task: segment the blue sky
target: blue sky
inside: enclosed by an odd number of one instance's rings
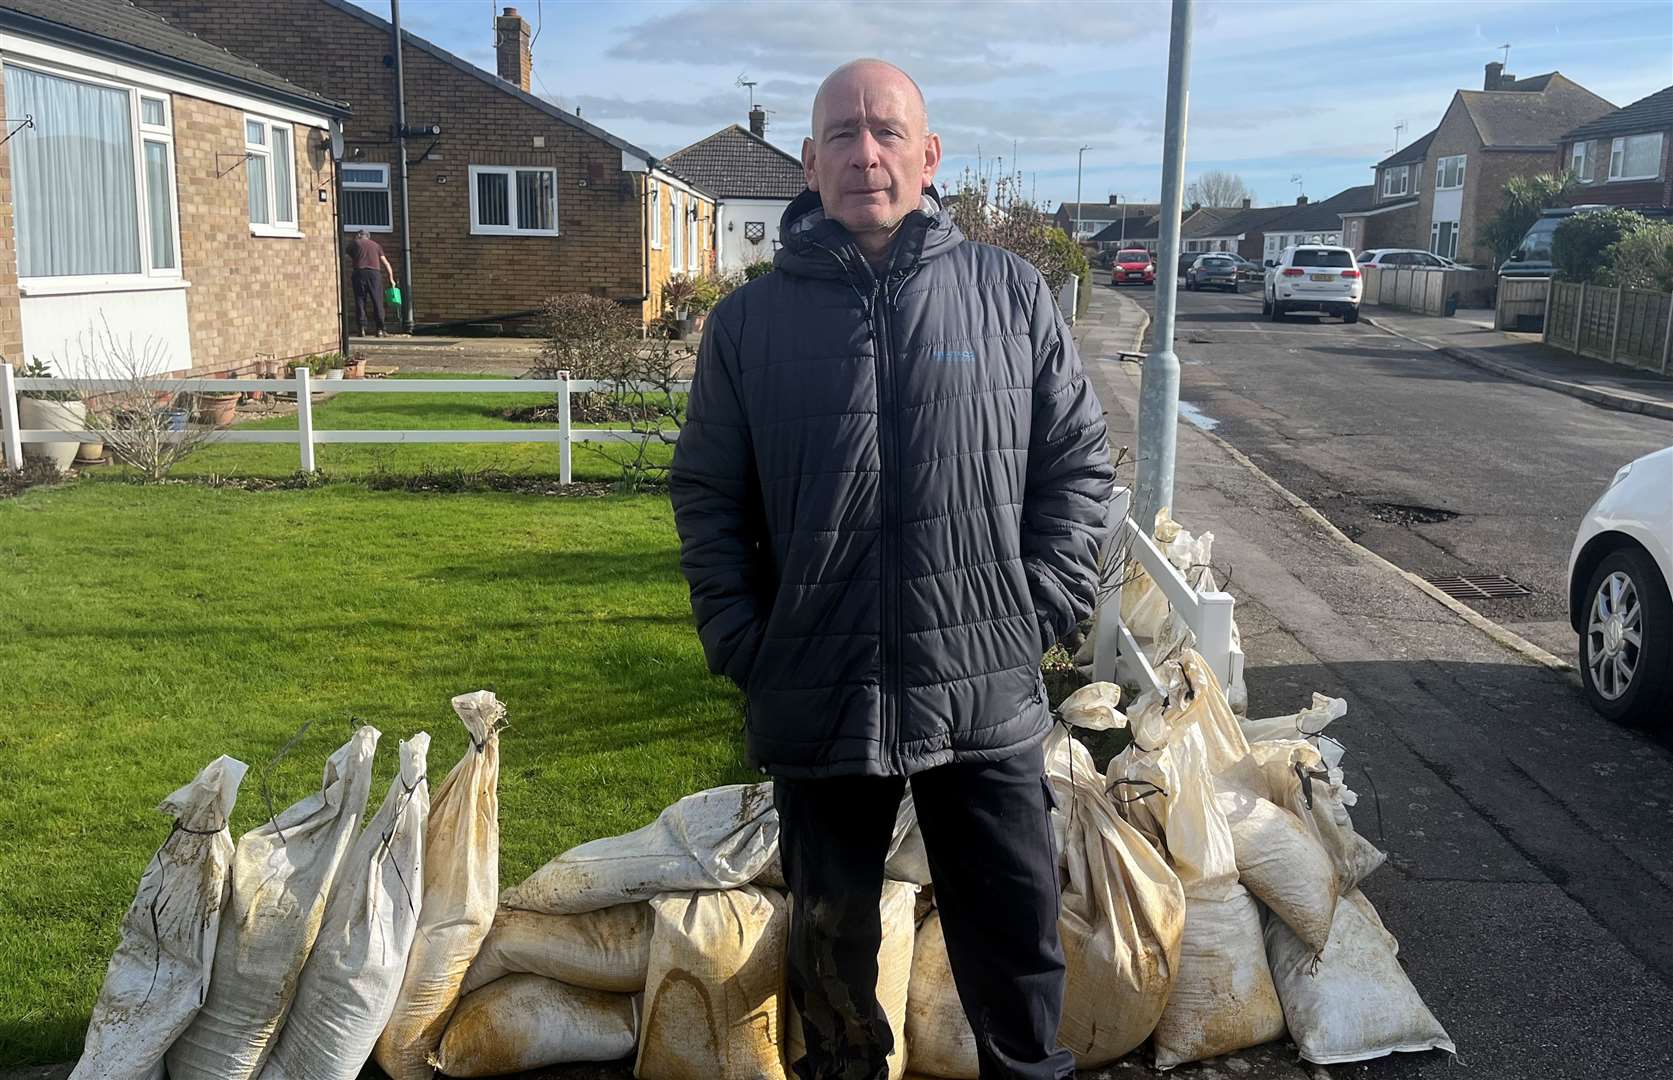
[[[918,78],[947,153],[944,182],[981,159],[1014,162],[1039,200],[1053,205],[1076,194],[1076,147],[1089,143],[1082,186],[1087,202],[1119,192],[1138,202],[1159,195],[1170,5],[1164,2],[963,2],[927,0],[643,0],[594,4],[577,0],[512,0],[534,30],[535,91],[655,154],[669,153],[731,122],[746,123],[749,93],[735,83],[745,75],[769,113],[768,139],[797,154],[821,76],[846,59],[871,54],[896,62]],[[1523,77],[1556,69],[1619,106],[1673,83],[1673,4],[1666,0],[1198,0],[1192,68],[1187,176],[1217,168],[1239,173],[1262,204],[1292,201],[1300,190],[1317,199],[1370,180],[1369,165],[1395,148],[1395,124],[1406,123],[1402,145],[1437,124],[1455,89],[1480,89],[1484,65],[1511,43],[1509,70]],[[402,0],[404,26],[492,71],[494,3],[488,0]],[[355,0],[387,18],[388,2]]]

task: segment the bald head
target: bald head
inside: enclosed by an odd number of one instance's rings
[[[902,118],[912,123],[919,135],[928,134],[927,107],[920,87],[904,70],[882,59],[863,58],[845,63],[836,69],[821,83],[814,100],[812,112],[812,129],[817,140],[828,104],[835,100],[847,100],[857,92],[862,96],[899,96],[908,114]]]
[[[900,68],[881,60],[863,59],[843,64],[823,81],[814,100],[811,137],[804,140],[802,159],[807,186],[820,196],[826,216],[843,224],[855,237],[868,258],[882,258],[903,219],[920,206],[923,193],[932,183],[942,154],[938,137],[928,131],[926,102],[917,84]]]

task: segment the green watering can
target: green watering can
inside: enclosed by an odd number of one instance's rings
[[[394,285],[390,285],[385,291],[385,299],[387,304],[399,307],[402,302],[402,293],[398,286]]]

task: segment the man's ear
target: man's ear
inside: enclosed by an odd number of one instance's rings
[[[811,190],[817,192],[819,188],[815,167],[815,153],[813,140],[805,137],[802,145],[801,158],[806,186]]]
[[[942,157],[942,149],[938,134],[931,133],[926,137],[925,150],[925,160],[923,174],[921,179],[922,187],[926,189],[933,184],[935,175]]]

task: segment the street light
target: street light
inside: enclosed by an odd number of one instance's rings
[[[1118,246],[1118,250],[1125,247],[1125,204],[1122,203],[1123,195],[1119,194],[1115,196],[1118,205],[1121,209],[1120,240]]]
[[[1074,240],[1077,245],[1081,242],[1080,229],[1080,219],[1082,192],[1082,165],[1084,152],[1092,148],[1088,145],[1080,147],[1077,153],[1077,196],[1075,204],[1075,212],[1073,216],[1074,228]]]

